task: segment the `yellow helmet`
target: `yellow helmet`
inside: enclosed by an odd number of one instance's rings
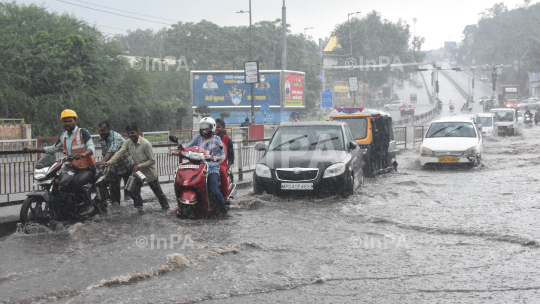
[[[65,118],[73,117],[77,119],[78,119],[76,112],[70,109],[65,109],[61,114],[61,115],[60,119],[63,120]]]

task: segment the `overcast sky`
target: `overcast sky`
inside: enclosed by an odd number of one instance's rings
[[[347,21],[347,14],[360,11],[359,17],[373,10],[380,12],[384,18],[395,21],[401,18],[413,27],[413,18],[417,18],[416,27],[416,35],[425,37],[424,50],[441,48],[445,41],[459,41],[466,25],[476,23],[481,12],[501,1],[489,0],[454,0],[450,1],[416,0],[381,0],[377,1],[357,0],[286,0],[287,12],[287,21],[294,33],[302,33],[305,28],[314,27],[306,33],[317,41],[330,35],[336,24]],[[98,24],[103,32],[125,34],[127,29],[146,28],[159,29],[177,21],[188,22],[198,22],[205,19],[219,25],[238,26],[249,24],[249,14],[235,14],[240,10],[249,11],[249,0],[189,0],[155,0],[151,1],[131,0],[83,0],[50,0],[44,1],[18,0],[19,3],[28,3],[44,4],[49,10],[72,13],[92,24]],[[252,0],[253,23],[264,20],[274,20],[281,17],[283,0]],[[86,8],[80,6],[86,6],[105,11],[166,23],[162,24],[128,18]],[[523,3],[523,0],[505,0],[505,4],[509,9]],[[103,7],[103,6],[140,14],[135,15]],[[140,16],[147,15],[155,18]]]

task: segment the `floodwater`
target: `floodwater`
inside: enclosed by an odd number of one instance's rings
[[[134,211],[131,205],[112,208],[109,215],[65,228],[60,226],[54,231],[33,226],[29,234],[15,233],[0,240],[0,301],[7,303],[150,303],[172,302],[177,303],[329,302],[338,303],[433,303],[538,302],[540,298],[540,251],[538,245],[540,238],[538,197],[540,173],[540,127],[525,128],[517,137],[485,139],[484,163],[475,169],[458,168],[420,169],[417,149],[401,151],[398,172],[366,180],[365,187],[349,198],[297,199],[276,198],[268,195],[254,196],[242,191],[233,209],[234,217],[184,220],[158,212],[158,202],[147,203],[143,215]]]

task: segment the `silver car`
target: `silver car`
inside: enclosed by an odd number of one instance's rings
[[[392,101],[388,104],[386,104],[385,103],[384,108],[386,111],[394,109],[398,109],[404,105],[405,103],[404,101],[400,100],[394,100],[396,101]]]

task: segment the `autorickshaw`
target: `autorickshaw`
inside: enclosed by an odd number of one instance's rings
[[[349,125],[357,143],[364,152],[363,157],[364,163],[363,170],[365,176],[374,176],[377,174],[389,172],[393,169],[397,170],[396,151],[396,145],[391,116],[386,112],[380,110],[360,108],[339,108],[332,111],[329,121],[344,121]]]

